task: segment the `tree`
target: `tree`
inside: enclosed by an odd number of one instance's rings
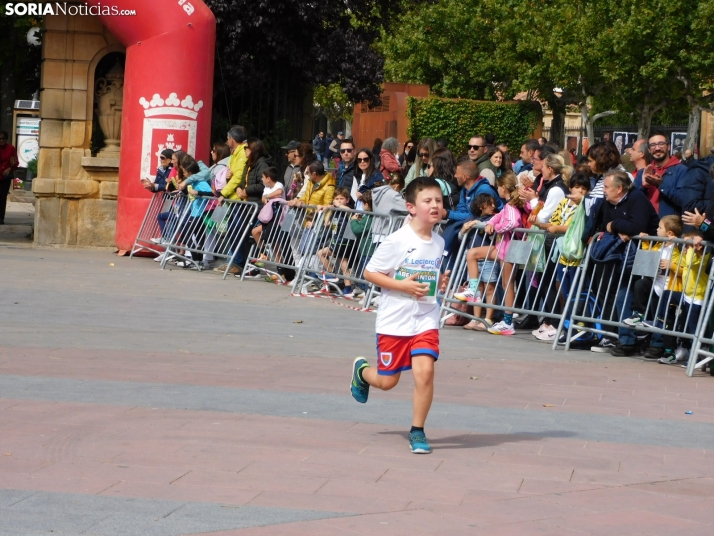
[[[684,95],[689,106],[689,115],[687,135],[683,149],[694,151],[700,129],[701,117],[702,110],[714,111],[714,93],[712,93],[714,81],[714,6],[712,2],[699,3],[695,0],[681,0],[680,5],[681,9],[676,15],[687,18],[682,24],[687,31],[686,35],[685,46],[681,46],[677,52],[677,79],[681,82]]]
[[[318,112],[324,114],[328,121],[328,131],[335,132],[330,123],[342,120],[346,121],[346,137],[350,137],[351,123],[353,116],[354,104],[344,92],[339,84],[332,84],[328,86],[318,86],[314,88],[313,99]]]
[[[383,0],[344,0],[329,2],[305,2],[297,0],[205,0],[217,18],[217,53],[220,57],[226,81],[233,94],[240,93],[243,88],[259,85],[274,80],[278,72],[293,79],[295,84],[328,85],[338,83],[346,95],[354,101],[378,100],[383,79],[383,59],[372,46],[382,28],[388,27],[400,3]]]
[[[27,43],[26,34],[34,26],[41,26],[42,17],[8,17],[2,16],[0,20],[0,33],[3,43],[0,49],[0,124],[4,130],[11,131],[14,102],[17,98],[29,99],[35,91],[39,90],[40,78],[41,47],[32,47]],[[5,13],[5,3],[3,0],[0,4],[0,13]]]

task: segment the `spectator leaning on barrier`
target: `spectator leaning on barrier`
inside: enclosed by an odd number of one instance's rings
[[[289,206],[300,206],[304,204],[320,206],[327,206],[331,204],[334,196],[335,186],[335,180],[333,176],[325,171],[323,164],[320,162],[312,162],[305,171],[306,183],[305,193],[299,199],[295,199],[289,202]]]
[[[494,197],[496,213],[500,211],[505,204],[494,187],[490,185],[489,181],[480,175],[476,163],[470,160],[464,160],[457,165],[455,177],[461,189],[458,205],[452,210],[442,209],[442,219],[449,221],[442,234],[445,244],[444,254],[447,258],[446,267],[450,268],[453,266],[458,249],[457,237],[463,223],[474,218],[470,207],[473,201],[480,193]]]
[[[392,173],[401,171],[401,167],[397,158],[399,147],[398,139],[391,137],[384,140],[380,153],[380,165],[379,169],[384,177],[385,181],[389,181],[391,172]]]
[[[226,174],[228,181],[226,185],[221,191],[221,196],[230,199],[237,199],[240,197],[236,194],[236,190],[242,178],[247,159],[245,151],[246,147],[247,133],[244,127],[236,125],[229,130],[227,136],[227,144],[231,151],[231,157],[229,161],[229,168]]]
[[[659,222],[657,214],[645,194],[635,188],[628,174],[619,170],[605,173],[603,187],[604,199],[586,227],[586,234],[591,236],[596,232],[604,232],[619,235],[624,242],[629,241],[630,237],[644,233],[650,236],[656,235]],[[636,340],[634,330],[620,329],[618,347],[611,338],[603,337],[598,345],[590,349],[599,352],[610,352],[618,356],[634,355],[637,350],[635,344]],[[622,261],[604,264],[591,264],[587,276],[589,281],[606,281],[611,278],[614,271],[625,272],[623,280],[629,279],[629,271]],[[603,291],[608,295],[600,297],[604,300],[603,311],[614,311],[613,304],[618,300],[618,307],[624,316],[629,316],[629,307],[624,307],[624,296],[622,292],[618,295],[617,284],[611,284]]]
[[[241,187],[236,190],[242,199],[260,204],[264,189],[264,185],[262,180],[263,172],[272,166],[272,161],[262,141],[258,139],[253,139],[248,142],[247,152],[248,158],[244,172],[245,176],[245,180],[241,182]]]
[[[153,182],[147,178],[141,179],[142,186],[149,191],[155,192],[166,191],[166,188],[169,175],[172,169],[172,156],[174,151],[170,149],[164,149],[159,156],[159,164],[157,168],[155,179]]]

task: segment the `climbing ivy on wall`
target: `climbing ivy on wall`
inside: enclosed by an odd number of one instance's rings
[[[496,136],[497,142],[506,142],[511,152],[517,153],[523,141],[531,137],[541,120],[542,111],[539,103],[530,101],[508,102],[480,101],[461,99],[448,99],[436,97],[421,98],[409,97],[407,101],[407,115],[410,122],[408,133],[410,137],[417,140],[425,137],[446,139],[453,152],[458,155],[466,150],[470,137],[476,134],[484,135],[490,132]]]

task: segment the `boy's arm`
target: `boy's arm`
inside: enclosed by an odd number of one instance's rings
[[[416,273],[407,278],[402,280],[398,280],[380,272],[372,272],[364,269],[364,278],[368,281],[382,288],[402,292],[413,296],[419,298],[426,296],[430,287],[428,283],[420,283],[415,280],[418,274]]]

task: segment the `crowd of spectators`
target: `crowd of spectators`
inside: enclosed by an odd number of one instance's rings
[[[714,155],[698,160],[687,154],[685,163],[672,154],[667,137],[659,131],[626,147],[626,171],[618,146],[607,140],[594,143],[580,159],[541,138],[527,140],[513,150],[490,134],[471,136],[467,145],[453,152],[446,141],[427,138],[401,143],[394,137],[375,140],[372,147],[360,146],[341,132],[334,136],[320,132],[311,143],[292,141],[283,147],[288,165],[280,173],[261,140],[248,137],[245,128],[236,125],[229,130],[226,142],[213,144],[211,167],[180,151],[163,150],[155,181],[145,180],[143,186],[154,192],[184,190],[191,197],[204,194],[265,204],[283,198],[289,207],[334,206],[384,214],[407,210],[401,193],[416,176],[435,177],[441,187],[444,205],[441,230],[445,243],[444,270],[454,266],[462,239],[480,222],[482,240],[465,254],[469,274],[454,296],[467,304],[479,304],[474,315],[483,321],[470,321],[464,328],[502,335],[514,334],[517,328],[535,328],[532,333],[538,340],[551,341],[562,336],[549,318],[539,323],[535,315],[516,315],[509,309],[534,292],[516,288],[513,275],[522,268],[506,261],[506,254],[519,229],[539,229],[546,232],[543,247],[548,252],[568,229],[579,208],[584,212],[583,249],[591,240],[617,240],[626,244],[632,237],[659,236],[663,240],[641,248],[661,249],[664,273],[652,278],[636,278],[637,291],[624,298],[615,291],[598,296],[605,304],[613,304],[632,329],[611,329],[612,336],[600,336],[593,341],[592,350],[628,356],[644,350],[645,357],[668,363],[680,362],[687,353],[676,350],[688,342],[655,335],[643,342],[637,339],[637,325],[655,325],[671,330],[666,314],[672,303],[684,303],[689,312],[684,330],[694,330],[701,310],[709,265],[709,250],[703,253],[702,240],[714,238],[707,215],[714,216]],[[383,234],[378,222],[356,216],[339,224],[340,231],[316,253],[322,266],[343,274],[343,296],[352,297],[360,293],[347,278],[361,270],[378,240],[361,242],[354,266],[344,259],[346,227],[356,236]],[[541,275],[529,282],[556,280],[555,291],[540,293],[543,306],[556,311],[571,288],[574,271],[582,260],[553,254],[538,271]],[[584,277],[597,281],[612,276],[612,271],[630,271],[627,263],[592,263]],[[231,266],[224,264],[214,267],[240,276],[251,241],[245,241]],[[253,243],[260,243],[264,225],[257,221],[250,232]],[[485,306],[499,296],[504,307],[498,312]],[[159,223],[163,232],[171,215],[160,214]],[[692,244],[665,242],[683,236]]]

